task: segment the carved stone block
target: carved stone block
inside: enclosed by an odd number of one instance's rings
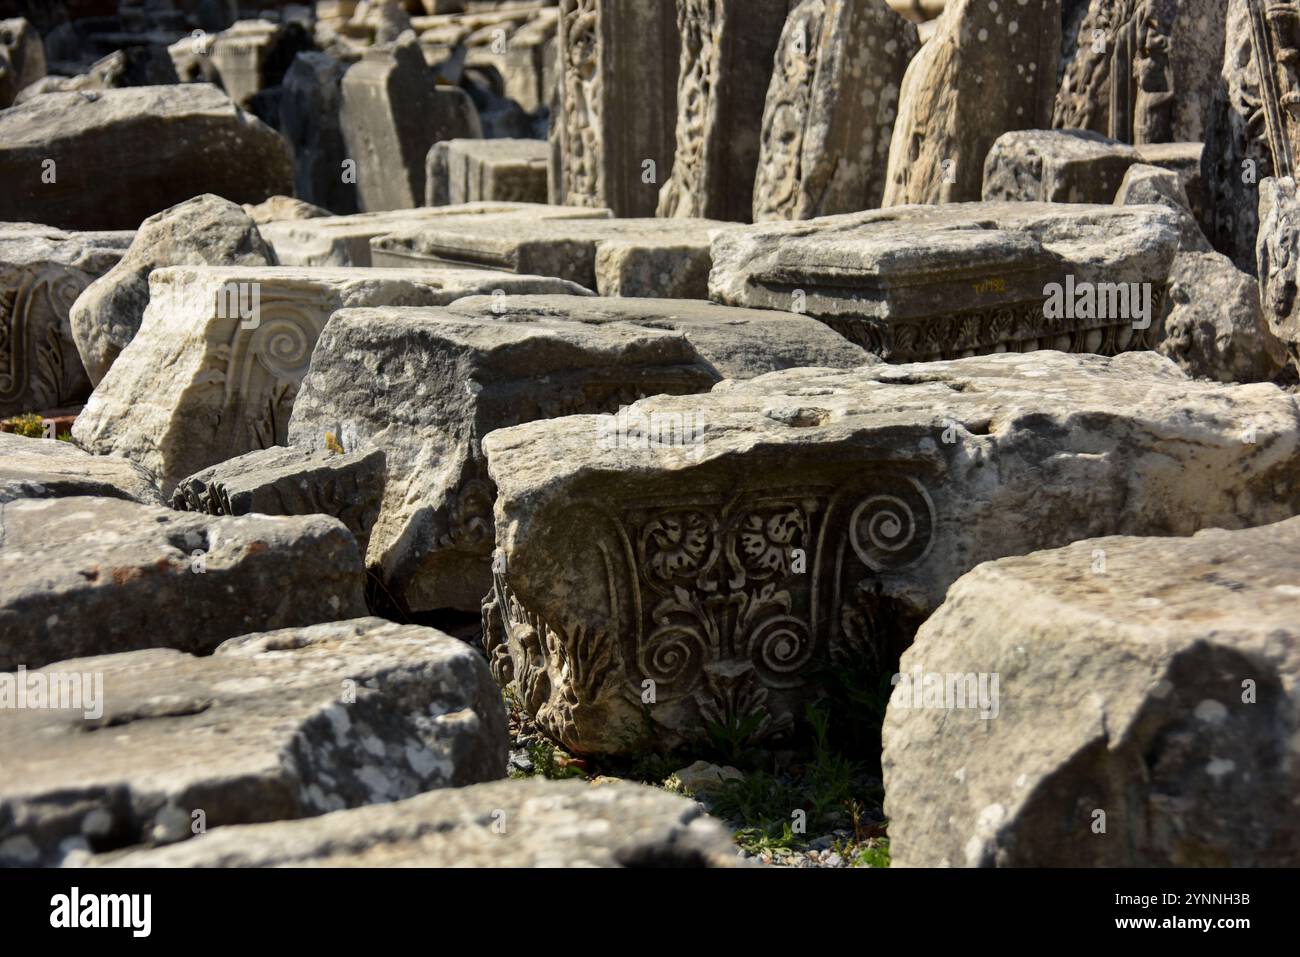
[[[553,280],[505,275],[484,270],[454,269],[422,271],[255,267],[175,267],[153,271],[150,281],[150,302],[139,332],[96,389],[72,431],[78,444],[94,452],[123,455],[157,474],[165,497],[185,476],[250,451],[285,444],[290,414],[322,328],[336,309],[369,305],[435,305],[478,292],[566,292]]]
[[[297,54],[311,49],[311,38],[301,25],[292,22],[284,24],[263,20],[244,20],[238,22],[212,39],[209,56],[223,88],[239,106],[248,110],[256,93],[280,84]]]
[[[607,207],[622,217],[654,216],[660,191],[674,163],[679,48],[674,0],[562,0],[560,7],[560,83],[557,108],[552,119],[551,199],[558,204]]]
[[[389,475],[380,517],[372,532],[366,561],[400,611],[412,614],[444,608],[475,609],[491,585],[493,488],[481,450],[482,437],[494,429],[527,421],[582,412],[611,412],[645,394],[703,392],[719,379],[682,333],[624,325],[604,326],[504,314],[484,318],[435,309],[358,309],[336,313],[323,335],[290,422],[289,442],[306,448],[320,448],[326,431],[334,433],[346,451],[385,450]]]
[[[1300,370],[1300,299],[1296,298],[1300,285],[1300,200],[1294,180],[1269,178],[1260,185],[1260,226],[1257,245],[1259,294],[1264,319],[1273,335],[1285,344],[1289,352],[1292,365]]]
[[[892,361],[917,361],[993,352],[1044,349],[1108,354],[1153,347],[1165,278],[1178,247],[1180,216],[1170,208],[1011,202],[908,207],[829,217],[806,223],[775,223],[733,228],[719,233],[714,245],[709,298],[728,305],[806,312],[875,354]]]
[[[621,421],[695,423],[685,443],[659,442],[634,429],[605,444],[591,441],[603,420],[580,414],[495,431],[482,442],[495,486],[498,571],[484,610],[485,644],[493,672],[550,736],[577,752],[627,752],[649,724],[662,747],[706,741],[709,727],[750,744],[781,746],[820,691],[819,674],[830,665],[859,667],[887,679],[917,625],[936,609],[955,580],[981,562],[1108,534],[1187,535],[1202,527],[1239,527],[1289,518],[1300,504],[1300,411],[1288,395],[1270,387],[1244,388],[1189,382],[1168,360],[1146,353],[1105,358],[1048,351],[846,371],[794,369],[720,387],[703,396],[646,398],[619,415]]]
[[[677,80],[676,146],[672,172],[659,194],[658,215],[670,217],[698,217],[745,222],[750,219],[764,112],[764,97],[773,69],[773,63],[790,0],[677,0],[677,21],[681,42],[681,57]]]
[[[336,214],[350,214],[358,211],[356,182],[346,182],[344,162],[348,157],[340,122],[342,79],[349,65],[325,53],[303,52],[296,57],[284,77],[279,117],[279,128],[291,145],[294,157],[294,196],[323,207]]]
[[[370,532],[378,516],[386,474],[383,450],[355,453],[276,447],[241,455],[181,480],[172,495],[171,508],[217,515],[241,515],[253,513],[272,515],[298,515],[325,514],[339,519],[353,533],[364,556]]]
[[[426,160],[426,202],[431,206],[443,206],[479,202],[520,202],[545,204],[547,200],[547,166],[549,151],[547,144],[539,140],[515,139],[457,139],[435,143]]]
[[[801,0],[790,14],[781,37],[762,119],[762,140],[753,194],[753,220],[806,219],[879,207],[883,195],[887,163],[903,75],[918,46],[917,29],[881,3],[850,0]]]
[[[1033,0],[1004,4],[982,0],[950,0],[935,24],[934,32],[908,65],[899,99],[898,116],[893,131],[882,205],[975,201],[981,194],[983,164],[990,147],[999,136],[1011,130],[1048,128],[1056,87],[1061,38],[1060,0]]]
[[[399,231],[421,228],[448,217],[477,217],[522,216],[543,219],[609,218],[609,209],[582,207],[560,207],[521,203],[476,203],[461,206],[429,207],[319,218],[303,221],[269,223],[260,227],[263,238],[272,245],[280,262],[285,265],[306,266],[372,266],[370,241],[376,237]]]
[[[65,407],[82,403],[91,391],[91,382],[79,356],[69,316],[74,303],[85,288],[108,271],[122,258],[132,239],[131,232],[77,233],[29,224],[0,224],[0,417]]]
[[[662,219],[591,219],[575,220],[516,217],[448,218],[373,239],[371,259],[376,266],[414,266],[435,261],[479,265],[515,272],[552,276],[577,283],[606,296],[645,296],[669,298],[706,298],[711,265],[711,244],[715,233],[732,225],[712,220]]]

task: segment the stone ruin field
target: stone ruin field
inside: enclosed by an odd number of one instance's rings
[[[1300,8],[1291,0],[226,0],[0,0],[0,867],[353,866],[1086,867],[1300,865],[1300,196]]]

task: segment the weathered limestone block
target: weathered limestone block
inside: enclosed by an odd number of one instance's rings
[[[1260,183],[1277,172],[1266,123],[1269,102],[1261,87],[1252,34],[1249,0],[1228,0],[1222,67],[1206,126],[1205,147],[1202,159],[1203,196],[1201,206],[1201,226],[1216,250],[1230,257],[1238,268],[1254,274],[1256,237],[1259,226]],[[1300,93],[1300,85],[1292,85],[1290,89],[1282,88],[1279,93]]]
[[[663,219],[550,219],[507,217],[446,218],[376,238],[371,243],[371,260],[377,266],[415,266],[425,263],[447,262],[477,265],[568,280],[607,296],[646,296],[668,298],[707,298],[712,264],[711,246],[714,236],[731,224],[709,220]]]
[[[290,220],[300,220],[327,217],[331,215],[330,211],[297,198],[286,196],[274,196],[258,204],[243,204],[242,209],[252,220],[258,226],[269,223]]]
[[[660,187],[668,180],[674,162],[677,109],[677,77],[680,45],[673,0],[561,0],[559,31],[560,74],[557,105],[551,124],[552,165],[549,173],[552,203],[610,208],[620,217],[654,216]]]
[[[512,30],[513,24],[486,25],[467,39],[484,38],[487,44],[471,47],[465,61],[467,68],[493,67],[501,77],[504,95],[517,102],[523,110],[532,113],[546,107],[557,82],[557,64],[559,7],[540,7],[527,12],[529,19]]]
[[[41,667],[52,661],[150,647],[166,647],[206,655],[224,639],[259,629],[297,626],[364,615],[364,569],[354,538],[338,520],[324,516],[292,517],[245,516],[219,519],[111,498],[55,497],[12,500],[3,506],[3,540],[0,544],[0,671]]]
[[[657,788],[620,781],[596,784],[530,779],[439,790],[394,803],[333,813],[304,821],[221,828],[181,845],[121,855],[111,866],[140,867],[264,867],[268,866],[379,867],[737,867],[736,849],[727,830],[692,801]],[[508,838],[504,839],[495,821],[505,821]]]
[[[1140,162],[1177,173],[1185,190],[1192,211],[1199,218],[1201,210],[1201,170],[1204,147],[1203,142],[1179,142],[1155,144],[1137,144]]]
[[[386,475],[385,452],[377,449],[367,452],[343,453],[277,446],[233,458],[181,480],[171,496],[171,508],[217,515],[300,515],[323,514],[340,519],[356,539],[362,556],[366,554],[370,531],[378,517]]]
[[[91,383],[97,386],[121,352],[135,336],[149,301],[149,276],[155,268],[180,265],[226,265],[263,266],[277,264],[274,254],[262,239],[254,222],[240,206],[216,195],[204,194],[149,217],[142,223],[124,257],[80,294],[68,315],[77,350]]]
[[[164,87],[142,87],[86,93],[49,93],[0,113],[0,193],[0,220],[35,219],[59,227],[94,229],[135,229],[149,215],[205,192],[239,202],[259,202],[274,194],[292,193],[292,163],[287,145],[277,133],[237,107],[219,89],[203,84]]]
[[[1297,301],[1297,291],[1300,286],[1300,203],[1294,178],[1269,178],[1261,183],[1259,216],[1260,220],[1257,249],[1257,270],[1260,302],[1267,327],[1276,339],[1284,343],[1290,354],[1292,364],[1300,369],[1300,305]]]
[[[1156,348],[1179,365],[1188,375],[1226,382],[1270,382],[1287,363],[1287,346],[1271,332],[1260,308],[1259,290],[1254,277],[1237,269],[1227,257],[1212,251],[1179,253],[1170,271],[1163,338]]]
[[[310,817],[335,810],[403,799],[435,788],[460,787],[503,777],[508,744],[502,699],[480,657],[461,641],[431,629],[362,618],[251,634],[224,642],[211,657],[194,657],[168,649],[151,649],[61,662],[25,677],[90,674],[97,699],[92,708],[8,711],[0,732],[0,759],[11,771],[0,784],[0,865],[83,863],[88,852],[173,843],[191,838],[196,813],[201,812],[206,826],[223,832],[229,825]]]
[[[0,109],[10,107],[17,93],[46,76],[46,61],[43,41],[38,31],[27,20],[20,17],[0,20]]]
[[[125,459],[111,456],[93,456],[65,441],[31,438],[0,432],[0,504],[19,498],[37,498],[71,496],[98,496],[124,499],[145,504],[161,504],[161,498],[153,478],[137,465]]]
[[[1151,205],[1163,205],[1174,211],[1180,220],[1180,252],[1209,252],[1213,250],[1201,230],[1182,179],[1176,171],[1136,162],[1127,169],[1115,195],[1114,204],[1118,206]]]
[[[286,443],[289,415],[322,328],[335,310],[358,305],[437,305],[471,293],[489,293],[498,288],[537,291],[545,283],[483,271],[416,272],[412,271],[257,267],[173,267],[155,270],[150,279],[150,303],[138,334],[96,389],[73,428],[74,441],[94,453],[123,455],[157,475],[165,497],[186,476],[244,453]]]
[[[311,38],[297,22],[277,23],[266,20],[247,20],[237,22],[214,38],[209,55],[223,87],[234,102],[244,109],[249,109],[254,96],[261,91],[280,85],[298,53],[311,50]]]
[[[882,205],[974,201],[980,197],[984,161],[996,138],[1011,130],[1048,128],[1056,88],[1060,43],[1060,0],[1032,0],[1003,5],[981,0],[949,0],[936,23],[935,31],[908,65],[899,97],[898,116],[893,129]]]
[[[1178,246],[1180,216],[1168,208],[1011,202],[905,207],[823,218],[809,223],[773,223],[722,230],[714,241],[710,299],[729,305],[807,312],[873,353],[895,362],[955,357],[988,352],[1045,349],[1106,354],[1152,348],[1167,273]]]
[[[441,140],[481,136],[477,112],[465,91],[452,87],[438,87],[414,40],[372,49],[346,72],[341,85],[342,99],[340,122],[348,159],[355,161],[356,185],[361,208],[366,211],[413,208],[425,205],[425,160],[432,144]]]
[[[544,141],[520,139],[458,139],[435,143],[426,160],[426,202],[431,206],[443,206],[479,202],[521,202],[545,204],[547,199],[547,165],[549,149]]]
[[[1138,152],[1133,147],[1087,130],[1020,130],[1004,134],[995,141],[985,160],[981,198],[985,201],[997,200],[1072,203],[1105,203],[1114,197],[1128,168],[1139,161]]]
[[[342,98],[341,82],[349,65],[325,53],[303,52],[296,57],[284,77],[280,111],[280,128],[291,145],[294,158],[294,195],[339,215],[359,211],[356,182],[346,182],[344,162],[348,157],[340,120]]]
[[[93,387],[79,356],[69,315],[78,296],[95,280],[110,270],[120,259],[132,240],[129,232],[69,232],[33,224],[0,223],[0,417],[59,408],[81,403]]]
[[[884,726],[884,781],[894,866],[1240,867],[1297,866],[1300,856],[1295,800],[1300,784],[1295,738],[1300,716],[1293,690],[1300,668],[1300,518],[1260,528],[1202,531],[1190,538],[1103,538],[981,565],[957,581],[903,658],[899,672],[913,678],[894,690]],[[918,696],[912,687],[918,675],[997,676],[997,715]]]
[[[445,310],[365,309],[337,313],[326,327],[290,422],[289,442],[307,448],[321,448],[326,430],[333,433],[347,452],[382,448],[387,454],[388,476],[381,513],[371,535],[366,561],[404,614],[450,608],[475,611],[491,586],[493,489],[480,446],[485,435],[494,429],[536,419],[582,412],[610,412],[646,394],[703,392],[720,379],[681,333],[622,325],[608,327],[526,316],[470,316]]]
[[[1300,412],[1293,398],[1272,385],[1224,386],[1189,382],[1169,361],[1145,352],[1109,358],[1046,351],[843,371],[796,369],[718,386],[708,395],[643,399],[619,416],[631,426],[612,442],[593,442],[601,420],[580,415],[500,429],[483,441],[497,495],[495,513],[500,571],[484,608],[485,643],[495,675],[551,736],[579,752],[622,752],[648,717],[662,746],[704,740],[709,722],[776,746],[819,690],[807,683],[825,661],[876,667],[886,676],[914,628],[941,603],[950,584],[980,562],[1104,534],[1188,534],[1204,526],[1239,527],[1289,518],[1300,504]],[[692,426],[678,443],[651,438],[684,423]]]
[[[790,0],[677,0],[676,11],[681,50],[677,81],[676,147],[672,170],[659,195],[658,216],[702,218],[746,222],[750,221],[764,115],[764,102]]]
[[[1088,129],[1129,144],[1203,140],[1222,58],[1228,0],[1090,0],[1075,37],[1067,38],[1061,82],[1053,107],[1052,126],[1058,128]]]
[[[447,309],[452,313],[486,318],[496,316],[507,321],[526,319],[570,320],[587,326],[618,323],[682,333],[702,358],[724,379],[746,379],[781,369],[800,367],[851,368],[880,360],[810,317],[770,310],[739,309],[696,300],[554,296],[513,296],[503,301],[494,297],[478,296],[458,300]]]
[[[879,2],[862,3],[851,0],[800,0],[785,23],[763,114],[760,152],[752,200],[753,220],[806,219],[879,207],[883,196],[888,157],[904,71],[918,48],[917,28]]]
[[[305,266],[372,266],[370,240],[389,233],[420,228],[448,217],[482,216],[547,219],[609,218],[610,210],[585,207],[550,206],[522,203],[478,203],[446,207],[426,207],[314,219],[308,222],[284,222],[267,224],[259,231],[273,247],[281,264]]]

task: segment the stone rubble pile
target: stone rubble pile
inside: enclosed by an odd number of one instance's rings
[[[1261,866],[1297,863],[1294,679],[1300,657],[1300,193],[1300,15],[1265,0],[274,0],[106,0],[95,15],[63,0],[0,22],[0,767],[0,866],[725,866],[739,861],[729,830],[707,813],[755,774],[797,774],[826,756],[825,713],[848,714],[869,728],[850,766],[883,765],[884,798],[821,825],[905,866]],[[650,757],[683,769],[659,789],[606,779]],[[848,846],[798,833],[801,860],[844,862]],[[510,774],[593,775],[594,781],[501,780]]]

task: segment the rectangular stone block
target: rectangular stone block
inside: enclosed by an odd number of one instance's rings
[[[606,296],[647,296],[669,298],[706,298],[711,260],[711,244],[715,233],[732,225],[712,220],[624,219],[559,220],[509,217],[489,219],[446,219],[377,238],[371,242],[371,261],[378,266],[414,266],[429,262],[454,262],[567,279]]]
[[[477,203],[460,206],[426,207],[312,219],[308,221],[268,223],[259,227],[263,237],[274,249],[281,264],[299,266],[372,266],[370,241],[376,237],[408,229],[415,230],[448,217],[472,216],[476,217],[525,216],[544,219],[608,218],[611,214],[608,209],[584,207],[560,207],[521,203]]]
[[[1292,397],[1271,385],[1227,386],[1189,381],[1168,361],[1147,352],[1105,358],[1047,351],[844,371],[795,369],[716,387],[708,395],[651,397],[621,412],[619,420],[700,422],[686,444],[656,443],[632,432],[613,442],[592,442],[600,417],[575,415],[496,430],[482,441],[495,488],[496,574],[484,611],[485,643],[494,673],[549,736],[578,752],[624,752],[648,719],[659,746],[699,743],[728,729],[751,745],[779,747],[795,732],[827,662],[886,680],[917,626],[939,606],[953,581],[981,562],[1108,534],[1186,535],[1206,527],[1238,528],[1290,518],[1300,505],[1300,411]]]
[[[365,615],[363,565],[354,537],[338,520],[324,516],[278,517],[255,515],[218,519],[112,498],[75,496],[19,499],[2,505],[3,537],[0,541],[0,672],[42,667],[50,662],[149,647],[167,647],[194,654],[208,654],[224,640],[257,629],[305,625]]]
[[[437,305],[474,293],[513,292],[563,293],[580,289],[557,280],[467,269],[409,271],[292,267],[174,267],[154,271],[150,278],[150,300],[140,330],[98,386],[72,430],[78,444],[94,452],[123,455],[156,474],[164,497],[186,476],[239,455],[286,442],[290,414],[321,330],[335,310],[366,305]]]
[[[825,322],[853,341],[890,361],[915,361],[1001,351],[1045,349],[1106,354],[1153,347],[1165,281],[1178,246],[1180,216],[1168,207],[999,202],[904,207],[824,218],[806,223],[776,223],[734,228],[720,233],[714,243],[710,298],[723,304],[804,312]]]
[[[429,206],[442,206],[481,202],[513,202],[546,204],[548,147],[544,141],[519,139],[459,139],[436,143],[429,153],[426,166],[427,179],[426,195]]]
[[[26,223],[0,223],[0,418],[81,404],[91,392],[91,383],[78,353],[69,316],[72,305],[86,286],[110,270],[121,258],[132,241],[132,232],[72,232]]]
[[[232,458],[183,479],[173,491],[171,502],[172,509],[218,515],[300,515],[325,514],[339,519],[356,538],[362,556],[366,551],[370,531],[378,516],[386,474],[385,457],[382,450],[349,454],[328,448],[319,451],[276,446]]]
[[[325,53],[305,52],[297,56],[285,75],[279,113],[279,128],[291,145],[294,157],[294,196],[342,215],[358,212],[356,183],[345,182],[345,161],[348,155],[341,128],[341,83],[348,64]]]
[[[473,316],[442,309],[361,309],[338,312],[325,330],[295,406],[288,433],[291,444],[320,449],[326,432],[334,433],[348,453],[380,448],[387,454],[388,477],[381,514],[371,534],[367,563],[401,613],[410,615],[445,608],[475,610],[491,583],[493,489],[480,448],[484,436],[494,429],[531,420],[580,412],[611,412],[645,394],[702,392],[720,378],[682,333],[627,324],[596,325],[525,315]],[[507,311],[512,297],[505,296],[500,306]]]
[[[562,0],[560,7],[560,73],[557,109],[552,119],[551,199],[553,203],[607,207],[621,217],[654,216],[660,187],[666,182],[674,163],[677,104],[677,77],[680,43],[673,0]]]

